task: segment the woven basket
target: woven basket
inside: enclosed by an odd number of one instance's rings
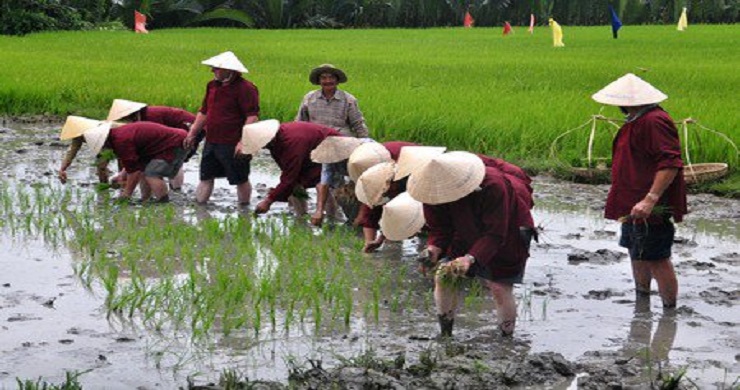
[[[573,180],[580,183],[601,184],[610,183],[611,169],[609,168],[593,168],[571,167],[569,169],[571,176]]]
[[[693,164],[684,167],[683,172],[686,184],[696,184],[718,179],[724,176],[728,173],[728,164],[724,163],[701,163],[699,164]]]

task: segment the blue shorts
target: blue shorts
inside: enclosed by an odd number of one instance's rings
[[[336,188],[336,187],[344,182],[344,178],[347,174],[347,160],[335,163],[326,163],[322,164],[321,176],[320,183],[328,186],[332,188]]]
[[[246,155],[236,158],[234,155],[236,145],[226,144],[214,144],[206,141],[202,154],[200,168],[200,181],[212,180],[215,178],[226,177],[230,185],[239,185],[249,181],[251,155]]]
[[[630,222],[622,224],[619,245],[628,249],[631,260],[650,261],[655,261],[671,258],[671,251],[675,234],[675,226],[670,220],[666,220],[663,224],[656,224],[634,223]]]

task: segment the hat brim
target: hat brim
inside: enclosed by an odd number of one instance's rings
[[[319,67],[312,70],[309,76],[309,80],[312,84],[316,85],[320,85],[320,78],[321,74],[325,73],[329,73],[334,74],[337,78],[337,83],[339,84],[347,82],[347,77],[345,73],[339,68],[330,67],[322,66],[324,67]]]
[[[338,136],[329,136],[316,147],[311,153],[311,161],[318,163],[336,163],[345,160],[347,160],[354,150],[364,142],[356,137]]]
[[[410,237],[418,233],[426,223],[424,217],[423,208],[423,204],[412,198],[409,193],[405,192],[400,194],[383,206],[383,212],[379,223],[382,233],[388,240],[395,241],[401,241]]]
[[[242,128],[242,152],[245,154],[254,154],[264,147],[275,138],[280,126],[280,122],[274,119],[270,119],[246,125]]]
[[[435,157],[410,175],[406,191],[415,199],[425,204],[434,205],[454,202],[468,195],[480,186],[485,177],[486,170],[483,161],[476,155],[468,152],[454,151]]]

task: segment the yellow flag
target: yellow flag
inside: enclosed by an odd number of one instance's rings
[[[687,8],[683,7],[681,15],[678,22],[677,29],[679,31],[684,31],[688,26],[687,12]]]
[[[553,39],[553,46],[556,47],[561,47],[565,46],[562,40],[563,38],[563,34],[561,26],[552,18],[550,18],[549,21],[549,25],[550,25],[552,29]]]

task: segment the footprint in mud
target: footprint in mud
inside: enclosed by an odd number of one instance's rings
[[[604,300],[613,297],[618,297],[625,296],[625,292],[616,292],[610,289],[604,290],[591,290],[586,294],[582,295],[585,299],[589,299]]]
[[[626,257],[626,254],[619,252],[606,249],[600,249],[594,252],[576,248],[568,256],[568,262],[572,264],[588,263],[591,264],[605,265],[619,262],[622,259]]]
[[[710,258],[713,262],[727,264],[732,265],[736,265],[740,264],[740,253],[735,252],[722,254],[721,255]]]
[[[699,296],[703,298],[705,302],[714,305],[718,305],[731,307],[737,304],[740,299],[740,290],[728,291],[723,290],[718,287],[712,287],[699,293]]]

